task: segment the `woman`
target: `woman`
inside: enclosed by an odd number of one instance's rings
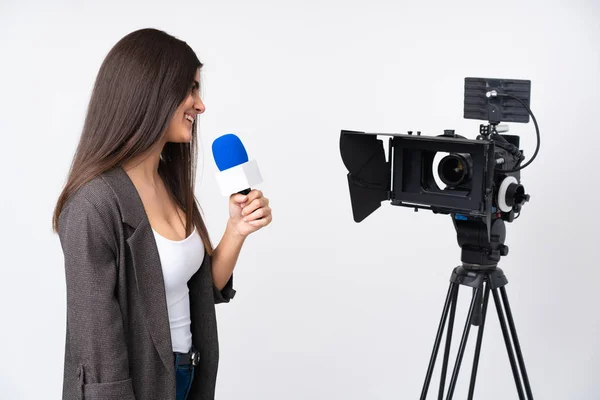
[[[272,222],[269,201],[256,189],[245,195],[232,195],[229,202],[230,215],[223,238],[214,251],[194,194],[197,116],[205,111],[199,92],[201,62],[186,43],[158,30],[144,29],[125,36],[109,52],[98,73],[80,140],[66,185],[58,200],[53,219],[53,229],[58,232],[65,259],[67,298],[67,323],[63,391],[63,399],[213,399],[218,365],[218,343],[214,303],[228,302],[234,295],[232,273],[245,237]]]

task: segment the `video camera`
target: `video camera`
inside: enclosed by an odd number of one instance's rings
[[[468,139],[448,129],[438,136],[423,136],[421,132],[402,134],[369,133],[345,130],[341,130],[340,145],[341,157],[348,171],[347,175],[354,220],[359,223],[380,207],[383,201],[391,201],[392,205],[431,210],[435,213],[452,215],[463,254],[463,262],[476,268],[496,265],[502,255],[506,255],[509,249],[503,244],[505,236],[504,221],[511,222],[520,214],[522,207],[530,198],[520,180],[520,170],[531,164],[539,149],[539,130],[535,118],[529,109],[531,84],[528,80],[477,78],[465,78],[464,91],[464,119],[488,120],[488,124],[482,124],[476,139]],[[508,127],[500,122],[528,123],[530,114],[535,124],[538,142],[533,156],[526,164],[521,165],[525,158],[519,147],[519,136],[506,134]],[[377,136],[388,136],[388,160],[385,154],[383,141]]]

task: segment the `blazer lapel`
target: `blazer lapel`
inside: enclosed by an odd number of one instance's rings
[[[163,362],[168,369],[173,369],[173,355],[163,274],[157,247],[151,227],[141,199],[133,183],[122,167],[118,166],[111,170],[104,173],[104,178],[113,189],[118,201],[122,217],[122,221],[132,227],[134,231],[126,240],[131,250],[135,278],[137,289],[142,299],[145,315],[148,322],[147,326],[155,346]]]

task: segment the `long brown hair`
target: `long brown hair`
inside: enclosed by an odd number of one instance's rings
[[[175,111],[190,93],[197,70],[203,65],[188,44],[162,31],[154,29],[141,29],[126,35],[109,51],[99,70],[90,100],[81,136],[72,162],[67,181],[54,210],[52,225],[54,231],[58,233],[58,219],[64,205],[72,194],[88,181],[108,170],[120,165],[127,160],[147,152],[160,141]],[[208,252],[212,253],[213,248],[194,193],[197,152],[197,122],[193,123],[192,140],[188,143],[165,143],[161,154],[158,172],[176,202],[186,214],[186,236],[190,235],[195,224]]]

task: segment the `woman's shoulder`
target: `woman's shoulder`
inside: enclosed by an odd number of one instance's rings
[[[118,216],[118,203],[113,190],[105,180],[103,174],[93,178],[85,183],[72,194],[65,204],[61,213],[61,217],[70,213],[96,213],[102,215],[107,222],[115,219],[110,216]]]
[[[58,224],[58,232],[64,251],[89,251],[92,246],[98,251],[106,245],[117,255],[119,242],[118,237],[122,231],[119,227],[121,219],[115,195],[110,186],[100,175],[83,184],[71,194],[64,205],[60,214]]]

